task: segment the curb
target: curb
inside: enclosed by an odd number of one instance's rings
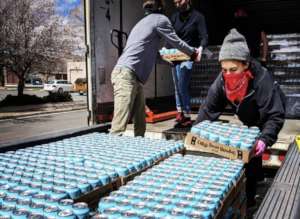
[[[53,108],[53,109],[71,107],[77,106],[81,106],[83,107],[87,105],[85,102],[64,102],[62,103],[53,103],[39,104],[33,105],[15,106],[1,107],[0,110],[0,115],[1,113],[12,112],[25,112],[37,110],[45,110]]]
[[[32,105],[17,107],[7,107],[0,109],[0,121],[3,120],[16,118],[28,116],[38,115],[55,113],[71,111],[87,109],[87,107],[86,103],[76,103],[78,104],[71,103],[73,104],[67,103],[64,103],[60,104],[48,104],[36,105]]]
[[[47,114],[57,113],[62,112],[74,111],[86,109],[86,107],[80,107],[76,108],[65,109],[51,110],[47,111],[33,112],[28,112],[22,113],[15,115],[11,115],[5,116],[7,115],[2,116],[0,113],[0,121],[10,119],[14,119],[22,117],[31,116]]]

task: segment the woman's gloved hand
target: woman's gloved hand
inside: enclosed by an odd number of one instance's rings
[[[255,156],[259,157],[260,155],[261,157],[266,148],[266,145],[264,141],[260,140],[259,139],[256,143],[255,150]]]

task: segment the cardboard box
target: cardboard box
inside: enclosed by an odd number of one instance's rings
[[[190,60],[190,57],[184,53],[179,51],[179,52],[172,54],[168,54],[162,55],[162,57],[163,59],[171,62],[178,61],[186,61]]]
[[[221,144],[207,140],[202,138],[197,135],[190,133],[188,133],[185,139],[185,146],[187,150],[205,152],[215,154],[229,159],[236,160],[236,159],[241,160],[245,163],[248,163],[250,160],[254,155],[254,148],[250,151],[237,148]]]

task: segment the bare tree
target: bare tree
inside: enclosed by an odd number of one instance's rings
[[[39,66],[39,69],[46,68],[48,63],[52,63],[60,57],[64,57],[64,54],[69,53],[72,46],[70,42],[63,37],[63,28],[59,17],[55,13],[55,0],[1,0],[0,7],[0,57],[2,52],[5,56],[2,55],[1,61],[2,65],[6,67],[8,71],[13,72],[19,78],[18,87],[18,94],[19,96],[23,95],[26,76],[34,69],[32,68]]]

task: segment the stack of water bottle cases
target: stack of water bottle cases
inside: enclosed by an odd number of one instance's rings
[[[176,61],[185,61],[190,60],[190,57],[184,53],[180,51],[177,49],[171,48],[173,49],[171,49],[164,48],[159,51],[161,56],[163,59],[171,62]]]
[[[182,150],[184,144],[173,141],[156,140],[150,139],[113,136],[99,133],[94,133],[71,138],[67,138],[63,140],[0,154],[0,218],[88,218],[90,210],[85,202],[73,203],[81,196],[106,185],[120,178],[142,170],[154,164],[158,161]]]
[[[241,176],[243,164],[239,161],[231,161],[227,159],[221,159],[210,157],[205,157],[190,155],[183,156],[179,155],[174,155],[136,178],[133,181],[122,187],[117,191],[110,194],[110,196],[104,198],[100,201],[98,210],[100,214],[94,218],[129,218],[133,219],[144,218],[171,218],[175,219],[200,218],[206,219],[215,218],[219,215],[219,211],[224,200],[231,189]]]
[[[273,75],[275,80],[280,84],[280,86],[286,97],[285,99],[286,103],[286,118],[296,119],[300,119],[300,107],[299,109],[300,101],[300,33],[295,33],[293,34],[283,34],[269,35],[268,37],[270,53],[270,58],[268,62],[268,68]]]
[[[191,105],[194,110],[198,110],[200,105],[202,104],[206,97],[208,92],[208,90],[211,85],[220,73],[220,65],[218,59],[219,52],[220,48],[220,46],[209,46],[208,49],[214,54],[210,57],[204,56],[201,57],[201,62],[195,63],[194,62],[190,83],[189,90],[191,97],[190,102],[191,100]]]
[[[174,155],[143,173],[125,186],[121,187],[118,191],[113,192],[107,197],[101,199],[99,203],[98,210],[99,214],[93,218],[129,218],[133,219],[144,218],[202,218],[206,219],[213,218],[245,218],[245,209],[246,205],[245,190],[245,185],[243,171],[243,162],[239,160],[231,160],[223,158],[216,158],[212,156],[206,157],[197,155]],[[259,134],[259,129],[255,127],[240,126],[235,124],[205,121],[192,128],[193,133],[214,141],[221,141],[222,144],[231,144],[236,147],[246,150],[251,150],[256,139]]]
[[[259,128],[254,126],[252,127],[248,127],[244,125],[233,124],[227,123],[223,123],[219,121],[211,122],[207,120],[202,122],[201,122],[196,125],[192,127],[191,132],[192,133],[199,136],[204,139],[214,142],[230,146],[244,150],[251,150],[256,140],[260,133]]]
[[[93,216],[92,212],[87,203],[77,201],[86,194],[90,194],[110,184],[135,173],[143,173],[132,181],[128,182],[126,186],[121,186],[117,191],[111,192],[109,196],[100,200],[95,218],[217,218],[220,214],[224,217],[231,217],[233,209],[229,204],[224,212],[224,203],[233,190],[237,190],[236,185],[243,176],[243,162],[210,157],[177,154],[185,148],[182,142],[150,139],[138,137],[115,136],[102,133],[92,133],[66,139],[8,152],[0,154],[0,218],[45,218],[84,219]],[[239,190],[239,204],[244,202],[244,193]],[[236,216],[242,212],[235,212]]]

